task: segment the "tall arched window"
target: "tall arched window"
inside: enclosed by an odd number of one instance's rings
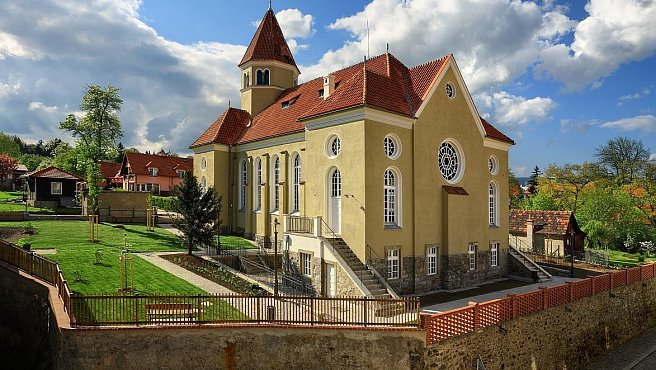
[[[247,176],[247,160],[242,160],[240,168],[240,184],[239,192],[240,190],[239,199],[239,209],[243,211],[246,207],[246,198]]]
[[[272,208],[274,212],[279,210],[280,190],[279,186],[280,178],[280,162],[279,157],[276,156],[274,159],[273,168],[273,187],[272,185],[273,193],[273,203]]]
[[[292,208],[293,212],[298,212],[300,209],[300,193],[301,171],[301,160],[300,155],[297,154],[294,158],[293,163],[293,189],[292,204]]]
[[[332,174],[331,179],[331,197],[340,197],[341,195],[342,190],[341,181],[341,174],[339,170],[340,169],[335,169]]]
[[[489,187],[489,226],[498,226],[498,216],[497,218],[498,210],[498,203],[497,188],[495,182],[490,182]]]
[[[245,88],[249,86],[250,82],[250,80],[248,72],[245,72],[243,76],[243,88]]]
[[[258,211],[261,209],[262,191],[262,163],[261,159],[257,159],[256,166],[256,181],[254,181],[255,195],[255,210]]]
[[[265,85],[269,85],[270,83],[270,71],[267,69],[265,69],[264,72],[263,84]]]
[[[398,182],[394,173],[391,169],[387,169],[384,174],[384,222],[385,226],[398,226]]]

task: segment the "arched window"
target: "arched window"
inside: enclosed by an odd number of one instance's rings
[[[246,198],[247,176],[247,160],[242,160],[240,168],[240,184],[239,193],[240,191],[239,198],[239,209],[243,211],[246,207]]]
[[[294,158],[293,163],[293,186],[292,207],[292,211],[297,213],[300,209],[300,193],[301,171],[301,160],[300,155],[297,154]]]
[[[270,71],[267,69],[258,69],[256,73],[256,84],[261,86],[264,85],[269,85],[270,83]]]
[[[498,226],[498,216],[497,218],[498,210],[498,203],[497,188],[495,182],[490,182],[489,187],[489,226]]]
[[[206,176],[201,176],[201,190],[204,194],[207,190],[207,181],[205,177]]]
[[[245,72],[243,76],[243,88],[245,88],[249,86],[250,82],[250,80],[248,72]]]
[[[275,156],[273,163],[273,187],[272,185],[273,193],[273,203],[272,208],[274,212],[279,210],[280,190],[279,186],[280,178],[280,162],[279,157]]]
[[[384,226],[398,226],[399,217],[398,216],[399,210],[398,193],[399,183],[395,174],[390,168],[384,172],[384,205],[383,203],[384,211]]]
[[[261,209],[262,191],[262,163],[261,159],[257,159],[256,166],[256,181],[254,181],[255,197],[255,210],[258,211]]]
[[[340,169],[335,169],[332,174],[331,179],[331,197],[340,197],[341,195],[342,190],[341,181],[341,174],[339,170]]]

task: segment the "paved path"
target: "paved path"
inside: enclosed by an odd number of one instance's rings
[[[504,298],[509,294],[519,294],[537,290],[540,287],[547,287],[565,284],[566,282],[579,280],[581,279],[553,276],[552,280],[548,282],[525,285],[520,287],[483,294],[462,299],[428,306],[423,308],[422,312],[436,313],[443,312],[459,308],[468,306],[468,302],[475,302],[480,303],[495,299]]]
[[[656,369],[656,326],[647,330],[640,335],[631,339],[619,347],[607,353],[597,360],[586,367],[586,370],[651,370]]]

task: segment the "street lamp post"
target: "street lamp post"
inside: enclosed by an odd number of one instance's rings
[[[278,269],[277,265],[278,245],[277,241],[278,237],[278,230],[277,230],[279,223],[277,218],[274,218],[274,223],[273,221],[274,229],[274,297],[278,297]]]

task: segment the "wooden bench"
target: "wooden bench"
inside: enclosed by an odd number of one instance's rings
[[[150,321],[178,321],[193,320],[196,312],[191,303],[159,303],[157,304],[146,304],[145,307],[147,316]]]

